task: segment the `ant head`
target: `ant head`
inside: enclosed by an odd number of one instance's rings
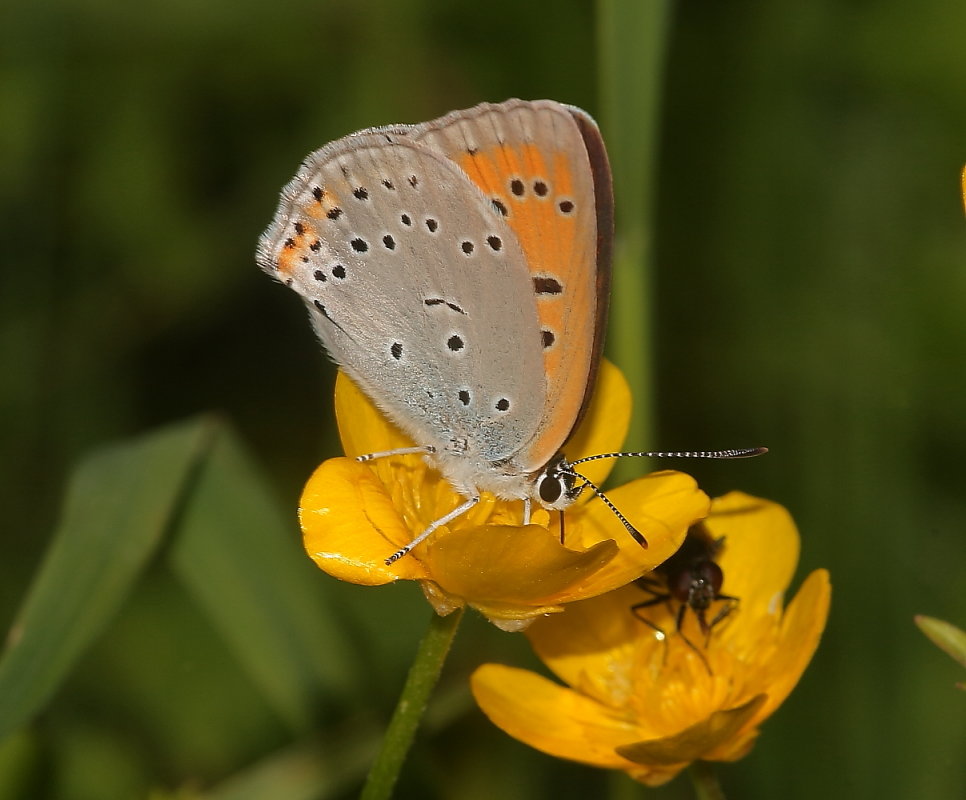
[[[723,583],[723,572],[719,565],[709,560],[701,560],[671,576],[668,588],[669,593],[677,600],[697,611],[707,609],[717,597]]]

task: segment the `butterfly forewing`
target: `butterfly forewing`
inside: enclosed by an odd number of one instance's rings
[[[407,135],[407,129],[398,126],[358,133],[331,144],[311,155],[286,190],[275,221],[260,242],[259,255],[263,267],[304,296],[315,327],[330,356],[419,444],[459,454],[459,467],[447,475],[462,491],[488,487],[481,466],[516,458],[536,436],[544,410],[543,356],[538,342],[527,344],[539,327],[536,301],[519,302],[532,294],[532,282],[524,266],[525,254],[505,219],[453,161]]]
[[[546,380],[539,425],[520,458],[530,472],[538,470],[554,456],[575,427],[591,391],[602,344],[608,294],[612,203],[609,170],[597,127],[584,112],[550,101],[528,102],[513,100],[499,105],[484,104],[414,128],[410,135],[439,149],[456,162],[505,219],[525,254],[530,290],[535,300],[540,327],[531,334],[538,338]]]

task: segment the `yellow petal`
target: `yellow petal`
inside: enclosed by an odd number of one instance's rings
[[[434,580],[424,580],[419,582],[425,596],[439,616],[445,616],[457,609],[467,605],[479,611],[496,627],[507,632],[519,632],[525,630],[532,623],[533,619],[545,615],[558,613],[563,610],[561,606],[528,606],[505,604],[468,599],[446,593]]]
[[[831,588],[829,574],[825,569],[819,569],[810,574],[782,616],[780,635],[767,668],[772,678],[769,684],[761,689],[768,692],[768,702],[762,707],[757,721],[765,719],[785,700],[797,683],[814,654],[827,621],[830,604]]]
[[[335,388],[335,412],[344,453],[348,456],[353,457],[364,454],[413,446],[413,442],[396,426],[387,419],[345,373],[340,370],[337,376]]]
[[[570,528],[566,529],[567,543],[571,546],[586,546],[591,542],[610,537],[620,544],[620,552],[599,571],[591,576],[589,583],[577,585],[559,598],[559,602],[570,602],[610,591],[626,584],[662,563],[680,547],[688,528],[707,514],[710,501],[691,476],[681,472],[664,471],[650,474],[607,492],[608,497],[647,539],[648,547],[644,548],[635,542],[616,515],[599,499],[589,502],[572,513],[579,516],[580,526],[573,526],[577,541],[570,539]]]
[[[471,688],[478,704],[491,721],[511,736],[545,753],[600,767],[625,768],[633,765],[615,753],[618,747],[639,738],[640,732],[636,725],[613,710],[529,671],[492,664],[485,664],[474,672],[471,678]]]
[[[636,742],[618,747],[618,753],[636,763],[648,765],[685,765],[702,758],[714,748],[732,740],[756,715],[766,700],[765,695],[759,695],[737,707],[712,713],[709,717],[696,723],[678,734],[660,739]]]
[[[573,459],[618,450],[622,445],[629,426],[631,407],[630,389],[622,372],[604,358],[601,363],[593,396],[581,422],[563,449],[569,459]],[[335,392],[335,410],[344,452],[350,456],[424,444],[426,442],[414,442],[397,426],[389,421],[345,373],[340,370],[337,377]],[[581,471],[596,484],[602,484],[613,467],[613,459],[601,459],[581,467]]]
[[[602,361],[594,397],[569,446],[568,455],[579,458],[590,448],[596,452],[617,449],[625,436],[630,416],[630,391],[622,373],[609,362]],[[335,394],[336,413],[345,452],[351,456],[412,446],[413,442],[396,426],[389,421],[345,373],[340,371],[337,378]],[[407,458],[396,457],[389,459],[379,459],[368,464],[386,484],[392,484],[407,479],[389,471],[388,464],[406,463]],[[603,460],[587,473],[603,481],[610,468],[609,461]],[[426,524],[450,510],[445,502],[432,503],[441,507],[439,514],[428,514],[421,524]],[[481,507],[477,507],[463,521],[480,516]],[[443,490],[451,489],[445,481],[437,480]],[[606,536],[584,544],[584,550]],[[419,532],[410,523],[411,537]],[[515,510],[514,518],[521,519],[521,511]],[[425,476],[416,476],[426,483],[430,480]],[[398,506],[400,499],[393,497]],[[412,494],[419,494],[415,488]]]
[[[562,449],[568,459],[573,460],[588,456],[618,451],[623,445],[630,422],[632,400],[629,386],[621,371],[606,359],[602,359],[593,396],[582,421]],[[615,459],[601,459],[578,466],[577,470],[597,485],[602,485],[614,466]]]
[[[705,513],[707,500],[689,477],[672,473],[650,477],[613,491],[627,513],[646,530],[652,547],[644,551],[630,539],[620,522],[587,492],[581,500],[592,508],[584,523],[579,506],[568,512],[567,549],[546,529],[547,512],[537,511],[529,529],[515,524],[521,517],[520,503],[497,502],[485,493],[482,503],[448,527],[441,528],[413,554],[386,568],[382,560],[460,502],[452,488],[416,456],[379,459],[359,469],[343,465],[335,476],[322,469],[306,488],[302,513],[306,547],[319,566],[339,578],[372,585],[400,578],[418,578],[433,606],[442,614],[466,603],[478,609],[503,627],[522,627],[529,619],[560,610],[560,604],[605,592],[635,578],[669,556],[679,544],[689,523]],[[602,362],[592,403],[565,451],[572,458],[620,448],[630,417],[630,391],[622,374],[610,362]],[[344,373],[340,373],[336,386],[336,412],[345,451],[349,456],[413,446],[414,442],[392,424]],[[585,474],[594,482],[603,482],[613,465],[609,459],[589,463]],[[620,547],[609,539],[621,537]]]
[[[383,562],[401,543],[411,539],[408,529],[400,518],[382,483],[368,466],[344,458],[326,460],[312,475],[303,492],[299,512],[304,548],[320,568],[337,578],[365,585],[379,585],[399,579],[416,579],[425,577],[425,569],[413,558],[401,559],[388,568]]]
[[[568,605],[563,613],[535,621],[525,633],[538,657],[565,683],[612,707],[628,706],[641,676],[633,656],[640,636],[648,635],[649,631],[631,611],[636,595],[630,586],[589,600]],[[647,720],[641,720],[644,736],[656,736],[658,731],[652,731]]]
[[[797,528],[787,511],[778,504],[739,492],[732,492],[713,501],[710,514],[704,524],[715,538],[725,537],[724,548],[717,560],[724,574],[723,593],[739,597],[741,614],[746,617],[768,612],[777,613],[781,606],[782,594],[789,585],[798,561],[800,542]]]
[[[602,541],[584,551],[571,550],[562,546],[554,533],[540,526],[484,525],[451,530],[429,541],[421,558],[435,581],[444,592],[463,599],[492,616],[508,615],[512,618],[525,618],[540,613],[533,607],[557,605],[557,598],[574,584],[585,580],[615,556],[618,548],[614,541]]]

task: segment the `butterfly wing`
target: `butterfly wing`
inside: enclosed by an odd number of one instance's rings
[[[542,349],[542,370],[547,377],[538,425],[518,458],[526,471],[536,472],[552,459],[578,423],[590,399],[602,350],[608,305],[613,233],[613,200],[610,170],[603,142],[593,119],[578,109],[550,101],[508,101],[499,105],[483,104],[413,128],[411,136],[434,147],[454,161],[502,215],[522,248],[529,273],[528,289],[536,301]]]
[[[300,293],[309,307],[314,326],[328,353],[417,444],[436,446],[447,477],[465,494],[489,486],[481,471],[512,459],[534,439],[544,416],[545,390],[537,308],[521,245],[499,211],[454,161],[413,138],[414,129],[399,126],[362,131],[333,143],[310,155],[293,181],[284,190],[275,220],[258,244],[261,267]]]

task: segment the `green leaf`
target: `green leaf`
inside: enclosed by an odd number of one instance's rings
[[[15,800],[31,796],[36,793],[36,776],[42,772],[40,767],[42,748],[35,731],[22,730],[0,741],[0,800]]]
[[[201,795],[202,800],[261,800],[268,797],[283,797],[287,800],[317,800],[344,795],[347,789],[360,783],[378,748],[379,732],[362,726],[347,729],[339,733],[338,740],[309,738],[279,752],[274,753],[233,776]]]
[[[53,540],[8,635],[0,667],[0,740],[28,721],[50,697],[82,653],[113,616],[155,550],[179,508],[194,468],[210,444],[215,428],[210,420],[194,420],[100,450],[83,460],[69,484],[61,520]]]
[[[202,471],[182,515],[177,540],[170,554],[174,569],[249,674],[279,714],[295,730],[307,729],[322,697],[346,699],[359,696],[354,687],[359,674],[358,661],[324,591],[333,583],[317,570],[302,550],[294,504],[288,517],[283,517],[260,476],[230,431],[222,433]]]
[[[914,618],[917,625],[930,640],[962,665],[966,667],[966,632],[945,621],[923,615],[918,615]]]

